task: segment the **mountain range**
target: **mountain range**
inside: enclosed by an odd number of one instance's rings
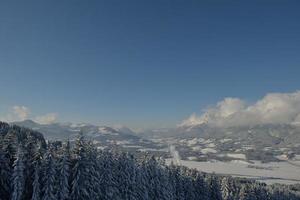
[[[35,130],[43,133],[46,139],[51,140],[64,140],[68,139],[72,140],[81,132],[88,138],[98,143],[102,146],[110,146],[116,144],[126,148],[130,148],[142,150],[147,149],[156,150],[160,151],[170,145],[176,146],[182,158],[190,156],[194,156],[210,158],[218,157],[219,154],[230,153],[241,153],[246,155],[247,159],[255,159],[269,161],[276,160],[277,156],[290,154],[291,151],[295,154],[300,154],[300,127],[288,124],[267,124],[251,126],[219,127],[215,127],[205,124],[190,126],[181,126],[171,129],[156,129],[145,131],[141,133],[136,133],[126,127],[120,127],[100,126],[82,123],[77,124],[67,123],[40,124],[31,120],[27,120],[19,122],[14,122],[13,124]]]
[[[55,140],[59,140],[74,139],[81,131],[88,139],[99,140],[107,140],[111,139],[120,140],[137,140],[141,139],[130,129],[122,126],[118,127],[100,126],[90,124],[82,123],[75,124],[71,123],[60,123],[44,124],[40,124],[31,120],[23,120],[25,121],[13,122],[12,124],[38,131],[44,134],[46,139]]]

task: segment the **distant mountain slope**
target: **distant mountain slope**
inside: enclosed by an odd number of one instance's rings
[[[204,124],[196,126],[189,126],[179,127],[175,129],[169,129],[167,132],[165,129],[161,131],[157,130],[153,131],[148,131],[140,135],[147,135],[148,137],[163,138],[173,137],[174,138],[189,139],[193,138],[216,139],[228,138],[235,140],[248,140],[248,141],[256,144],[258,143],[262,143],[267,146],[268,145],[294,145],[300,143],[300,127],[292,125],[286,124],[266,124],[262,125],[250,126],[222,127],[214,127]]]
[[[252,141],[253,144],[261,143],[265,145],[293,145],[299,143],[300,145],[300,127],[286,124],[265,124],[263,125],[250,126],[230,127],[228,128],[212,127],[205,125],[189,127],[182,127],[178,128],[176,132],[179,137],[185,137],[183,138],[192,137],[213,138],[217,139],[224,138],[230,138],[236,140],[245,140]]]
[[[114,128],[106,126],[98,126],[90,124],[86,124],[82,123],[80,124],[64,123],[42,124],[37,123],[31,120],[24,120],[26,121],[15,122],[11,123],[19,126],[29,128],[40,132],[44,134],[45,138],[53,140],[58,140],[73,139],[81,132],[89,139],[105,141],[103,140],[139,140],[140,138],[132,131],[129,128],[125,127]]]
[[[7,123],[3,122],[0,121],[0,138],[1,142],[12,141],[12,140],[16,143],[25,143],[29,140],[30,140],[35,143],[41,143],[41,144],[44,148],[46,145],[45,139],[41,133],[37,131],[31,130],[28,128],[21,127],[16,125],[11,125]]]
[[[300,127],[298,126],[286,124],[267,124],[251,126],[219,127],[202,124],[203,125],[189,126],[182,126],[175,129],[170,129],[169,131],[163,130],[149,131],[143,134],[148,136],[148,138],[153,138],[154,141],[163,142],[177,146],[181,158],[186,159],[191,159],[204,161],[212,159],[223,160],[229,160],[233,158],[226,156],[239,154],[238,155],[243,156],[243,159],[250,160],[260,160],[264,162],[278,161],[284,158],[292,159],[300,155]]]

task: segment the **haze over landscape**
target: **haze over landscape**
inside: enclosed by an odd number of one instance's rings
[[[300,191],[300,26],[300,2],[292,0],[284,1],[203,1],[189,0],[139,1],[135,0],[123,1],[37,1],[0,1],[0,187],[0,200],[52,199],[198,199],[210,200],[257,199],[299,199]]]

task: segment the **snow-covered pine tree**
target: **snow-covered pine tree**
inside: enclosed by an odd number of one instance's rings
[[[168,168],[169,174],[169,179],[171,186],[172,190],[172,196],[176,199],[180,200],[184,199],[184,194],[182,181],[181,172],[181,167],[173,164],[172,162],[171,164]]]
[[[98,162],[97,150],[91,141],[90,141],[88,142],[87,143],[86,149],[87,155],[87,170],[88,168],[87,176],[88,180],[91,184],[91,188],[90,186],[89,191],[90,195],[94,197],[94,199],[100,199],[100,194],[99,196],[100,190],[100,176]]]
[[[41,191],[40,176],[40,165],[35,165],[34,177],[33,186],[33,191],[31,200],[40,200],[41,198]]]
[[[280,186],[276,184],[272,185],[271,188],[270,192],[271,192],[270,196],[271,198],[269,199],[276,200],[283,200],[287,199],[291,200],[294,199],[294,195],[291,194],[287,189],[282,186]]]
[[[243,184],[241,187],[239,194],[239,200],[252,200],[261,199],[258,197],[256,198],[254,193],[254,189],[253,185],[255,184],[251,184],[245,183],[247,184]]]
[[[94,199],[95,197],[95,193],[93,184],[95,184],[90,180],[92,180],[90,175],[94,173],[94,169],[93,169],[91,164],[91,160],[89,160],[87,144],[84,139],[83,135],[81,133],[80,135],[76,141],[74,151],[75,163],[73,168],[72,171],[74,175],[73,178],[71,192],[71,199],[74,200]]]
[[[16,159],[14,162],[14,167],[12,177],[12,186],[13,190],[12,191],[11,200],[22,200],[23,198],[23,194],[25,187],[25,182],[26,178],[24,172],[26,165],[25,167],[24,152],[24,148],[23,144],[19,144],[17,151]]]
[[[71,142],[67,141],[65,146],[63,150],[63,154],[59,164],[59,178],[58,176],[59,182],[59,189],[57,194],[58,198],[58,200],[65,200],[69,199],[70,193],[70,187],[69,182],[70,184],[70,179],[71,171],[70,173],[71,164],[71,160],[70,143]]]
[[[181,178],[183,189],[184,199],[189,200],[194,200],[196,198],[195,194],[195,190],[192,178],[190,175],[191,175],[191,171],[186,167],[181,167]]]
[[[208,187],[205,181],[204,176],[202,173],[196,170],[193,170],[192,176],[194,177],[194,183],[195,193],[196,197],[202,200],[209,200],[208,195]]]
[[[150,200],[148,199],[150,199],[149,195],[148,180],[146,171],[144,162],[137,164],[137,172],[136,177],[137,185],[136,194],[138,199]],[[145,158],[142,158],[143,161],[145,161]]]
[[[34,168],[34,172],[33,189],[32,196],[31,200],[40,200],[41,198],[41,187],[42,169],[43,151],[41,145],[42,144],[38,144],[36,152],[35,152],[33,164]]]
[[[121,195],[121,198],[125,200],[133,200],[137,199],[136,190],[137,185],[136,184],[136,175],[137,175],[135,163],[133,157],[131,156],[126,153],[122,153],[118,158],[118,162],[117,165],[118,165],[116,174],[117,180],[117,186]]]
[[[145,171],[144,174],[145,172],[146,177],[145,177],[148,181],[148,188],[147,186],[148,191],[149,199],[153,199],[158,196],[156,189],[156,181],[157,177],[156,172],[156,161],[154,157],[151,157],[151,158],[144,161],[143,165],[144,165],[143,167]]]
[[[98,159],[98,167],[100,179],[99,181],[100,189],[98,196],[100,196],[100,199],[108,200],[113,199],[121,199],[119,190],[117,186],[117,180],[116,182],[117,177],[114,174],[116,170],[116,161],[115,156],[112,152],[108,151],[104,150],[106,151],[101,152]]]
[[[169,199],[168,184],[167,180],[168,180],[166,171],[163,170],[162,166],[159,165],[155,157],[151,155],[151,158],[146,161],[145,164],[146,176],[148,180],[149,186],[148,184],[149,192],[149,198],[152,199],[160,199],[164,200],[165,199]]]
[[[254,196],[255,196],[259,199],[266,200],[270,200],[270,196],[269,195],[265,185],[260,183],[255,183],[254,188]]]
[[[221,193],[219,179],[218,181],[217,174],[216,176],[213,172],[213,174],[209,175],[207,179],[208,188],[209,192],[209,199],[220,200],[222,200],[222,196]]]
[[[9,165],[9,160],[6,154],[2,148],[3,146],[1,143],[0,147],[0,186],[1,184],[0,191],[0,199],[8,200],[11,192],[10,181],[11,173],[11,169]],[[4,141],[0,139],[0,142]]]
[[[11,168],[13,168],[14,163],[15,159],[15,155],[17,154],[18,145],[19,147],[17,140],[17,133],[13,130],[9,129],[6,135],[4,136],[3,141],[3,151],[4,151],[6,156],[9,161],[9,163],[8,163]]]
[[[35,138],[30,134],[30,130],[21,128],[20,131],[22,131],[26,133],[27,137],[25,141],[25,146],[24,150],[25,150],[24,154],[25,158],[25,167],[26,165],[25,172],[25,178],[26,176],[25,185],[24,197],[25,199],[29,199],[32,197],[33,189],[33,184],[35,173],[34,168],[35,170],[34,162],[35,162],[34,158],[37,151],[37,146],[40,146],[40,144],[37,145],[36,142]]]
[[[42,200],[56,200],[55,185],[55,177],[56,173],[55,164],[55,159],[53,154],[53,150],[50,143],[49,145],[48,143],[48,148],[46,153],[43,165],[44,166],[43,175],[44,180],[43,183],[43,195]]]
[[[233,200],[233,198],[234,198],[232,193],[233,189],[233,185],[231,183],[230,177],[223,177],[221,181],[221,191],[223,200]]]
[[[158,179],[157,190],[160,190],[160,194],[162,197],[162,199],[171,199],[173,198],[172,187],[169,181],[169,174],[166,167],[165,162],[162,158],[159,158],[157,161],[157,167]]]
[[[0,187],[0,199],[3,200],[1,199],[8,200],[11,192],[10,189],[10,183],[11,169],[9,165],[9,161],[4,150],[4,133],[6,133],[9,127],[8,124],[1,122],[0,123],[0,185],[3,187]]]

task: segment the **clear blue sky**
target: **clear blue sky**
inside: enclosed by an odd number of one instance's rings
[[[0,2],[0,112],[4,112],[13,105],[26,105],[36,114],[57,112],[61,121],[125,124],[137,128],[173,126],[193,112],[198,112],[203,108],[227,97],[239,97],[252,102],[270,92],[292,92],[300,89],[300,1],[270,1],[272,0],[242,1],[156,0],[100,1],[67,0],[23,1],[5,0]]]

